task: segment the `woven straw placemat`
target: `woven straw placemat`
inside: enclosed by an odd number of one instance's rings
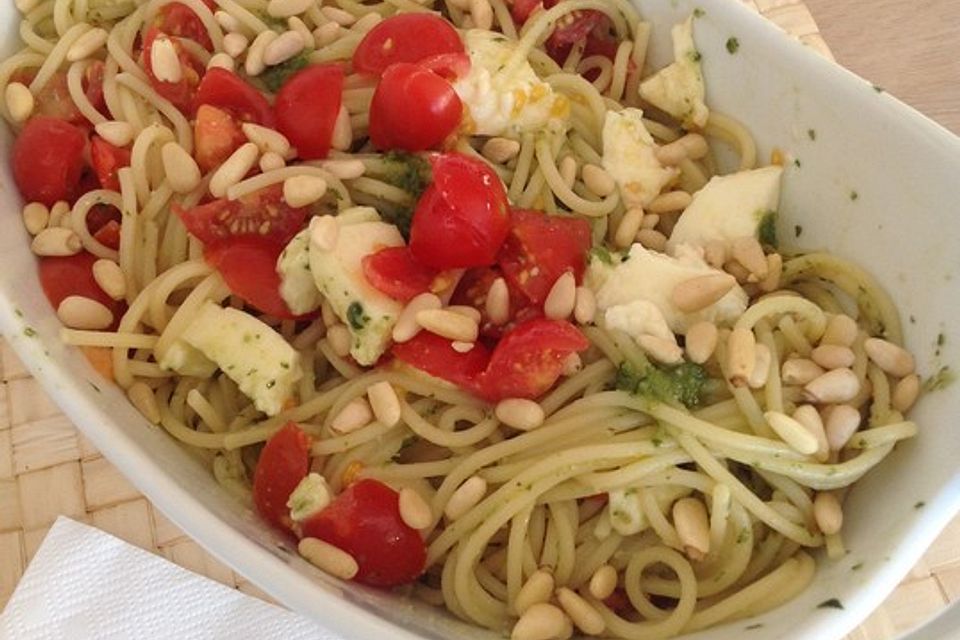
[[[0,608],[7,602],[23,572],[57,515],[66,515],[92,525],[226,585],[268,600],[266,594],[213,558],[163,516],[78,432],[31,376],[6,342],[0,340],[0,545]],[[849,640],[886,640],[924,621],[960,595],[960,517],[952,523],[893,594],[862,626],[849,636]],[[829,59],[833,58],[806,6],[795,0],[741,0]]]

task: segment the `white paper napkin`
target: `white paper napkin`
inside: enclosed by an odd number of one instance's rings
[[[339,640],[337,636],[316,626],[312,621],[185,570],[170,562],[89,526],[61,517],[54,524],[31,563],[0,618],[0,640],[124,640],[140,638],[180,640],[242,640],[247,638],[289,640]]]

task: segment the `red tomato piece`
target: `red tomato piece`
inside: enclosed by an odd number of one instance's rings
[[[416,63],[426,58],[440,54],[464,52],[464,46],[457,31],[448,21],[429,13],[402,13],[383,20],[372,28],[364,37],[355,51],[353,58],[353,66],[356,71],[380,76],[390,65],[400,62]]]
[[[92,268],[98,258],[87,252],[82,252],[73,256],[61,257],[41,257],[38,263],[38,275],[44,293],[55,310],[67,296],[78,295],[93,299],[103,304],[113,312],[116,325],[126,308],[125,302],[112,300],[95,281]]]
[[[447,381],[467,390],[475,389],[477,380],[487,366],[491,354],[482,344],[476,343],[473,349],[465,353],[456,352],[452,347],[450,340],[425,331],[422,331],[409,341],[395,344],[392,348],[393,355],[401,361],[433,376]]]
[[[329,151],[336,119],[341,107],[343,88],[344,72],[342,66],[330,64],[310,66],[293,75],[281,88],[276,97],[275,108],[278,130],[286,136],[297,150],[300,158],[308,160],[325,158]]]
[[[117,174],[120,169],[130,165],[131,157],[131,151],[126,148],[116,147],[95,134],[91,139],[91,159],[93,167],[102,188],[115,191],[121,190]]]
[[[485,370],[477,381],[479,395],[492,402],[514,397],[535,398],[543,394],[553,386],[561,374],[565,360],[570,354],[586,350],[590,344],[586,337],[573,325],[568,322],[540,318],[527,321],[518,325],[503,337],[496,347]]]
[[[463,109],[460,99],[449,82],[438,74],[412,63],[396,63],[388,68],[383,74],[372,99],[370,110],[369,137],[374,146],[382,150],[397,149],[414,152],[438,147],[460,125]]]
[[[205,257],[208,263],[219,271],[230,291],[260,311],[279,318],[292,319],[297,317],[290,310],[280,294],[281,279],[276,270],[276,264],[279,256],[283,249],[283,244],[256,237],[241,237],[209,246],[205,250]]]
[[[208,247],[241,237],[254,237],[270,241],[275,244],[284,245],[303,227],[308,208],[292,208],[283,201],[282,185],[275,184],[235,200],[219,199],[185,210],[174,204],[173,209],[180,217],[187,229]]]
[[[434,73],[451,82],[468,74],[470,69],[471,63],[469,57],[464,53],[445,53],[426,58],[415,63],[420,67]]]
[[[119,250],[120,244],[120,233],[121,227],[120,223],[114,220],[111,220],[102,226],[93,234],[94,238],[102,244],[114,250]]]
[[[514,0],[511,6],[511,14],[515,22],[519,25],[523,25],[534,11],[543,4],[542,0]]]
[[[359,570],[355,578],[358,582],[375,587],[392,587],[412,582],[423,572],[426,558],[426,547],[418,531],[405,524],[399,513],[399,493],[378,481],[366,478],[351,485],[339,495],[324,509],[303,524],[303,536],[321,539],[349,553],[358,562]]]
[[[362,265],[365,278],[375,288],[394,299],[405,303],[419,294],[433,290],[432,286],[438,275],[437,271],[424,266],[414,259],[409,247],[386,247],[375,253],[364,257],[362,261]]]
[[[162,31],[170,35],[193,40],[209,51],[213,51],[213,45],[207,30],[198,16],[191,8],[181,3],[174,2],[166,5],[161,8],[155,24]],[[208,7],[214,9],[215,5],[211,2],[204,0]]]
[[[189,115],[193,115],[194,99],[204,68],[189,54],[178,40],[161,31],[155,27],[150,27],[144,39],[142,63],[153,88],[158,94],[168,100],[179,110]],[[178,82],[161,81],[153,71],[151,53],[154,42],[165,39],[172,43],[177,53],[180,64],[182,76]]]
[[[252,122],[271,128],[276,127],[276,120],[272,107],[265,96],[235,73],[219,67],[214,67],[206,72],[197,89],[196,105],[210,105],[225,111],[241,122]]]
[[[508,203],[504,187],[498,176],[485,162],[456,153],[437,154],[431,160],[433,179],[417,203],[411,225],[410,246],[413,255],[420,263],[438,269],[478,267],[492,265],[509,229]]]
[[[568,216],[550,216],[541,212],[526,210],[512,210],[511,215],[511,228],[498,258],[498,262],[510,286],[523,293],[532,304],[541,305],[555,282],[565,271],[573,271],[579,283],[584,272],[586,254],[591,246],[591,228],[585,220]]]
[[[84,166],[84,150],[87,141],[86,136],[80,128],[65,121],[45,116],[37,116],[28,121],[14,142],[12,154],[12,165],[15,181],[24,199],[29,202],[38,201],[50,207],[58,200],[71,200],[80,182]]]
[[[200,168],[205,174],[222,163],[237,149],[245,143],[247,139],[238,123],[228,112],[207,104],[203,104],[198,107],[194,127],[195,157]]]
[[[88,230],[91,234],[95,234],[101,229],[112,221],[119,225],[122,218],[120,212],[112,206],[108,205],[94,205],[88,213],[86,218]]]
[[[289,422],[268,440],[259,457],[253,479],[253,492],[254,502],[260,515],[273,525],[290,532],[292,524],[286,504],[290,495],[300,482],[309,472],[309,454],[310,442],[308,437],[295,422]]]

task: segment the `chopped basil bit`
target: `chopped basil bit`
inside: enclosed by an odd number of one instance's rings
[[[600,245],[591,249],[589,253],[589,259],[595,259],[605,264],[610,265],[614,264],[613,256],[607,247]]]
[[[15,315],[18,317],[22,318],[24,314],[20,308],[15,308],[14,311]]]
[[[916,509],[920,509],[926,506],[926,503],[923,501],[919,501],[915,503],[914,508]]]
[[[702,55],[698,50],[694,50],[690,52],[689,51],[689,56],[692,62],[700,62],[702,59]]]
[[[731,54],[735,54],[739,49],[740,45],[739,40],[735,37],[730,37],[726,42],[726,47],[727,51]]]
[[[858,200],[859,196],[858,192],[855,190],[851,190],[851,191],[849,196],[851,201],[855,201]]]
[[[703,367],[695,363],[685,362],[673,367],[650,365],[641,373],[628,363],[621,364],[616,374],[616,388],[630,393],[673,404],[679,403],[689,408],[699,406],[707,375]]]
[[[758,228],[758,238],[761,244],[771,248],[776,249],[778,245],[776,226],[776,219],[777,215],[775,211],[768,211],[763,213]]]
[[[851,567],[851,570],[856,571],[857,571],[863,568],[864,564],[863,562],[859,562]]]
[[[955,379],[955,375],[949,366],[943,366],[932,376],[925,381],[922,388],[926,392],[930,392],[942,390],[951,384]]]
[[[802,235],[803,231],[803,229],[802,225],[795,225],[794,228],[795,237],[798,238]]]
[[[693,13],[694,17],[699,18],[705,15],[705,10],[699,7],[698,7],[694,9]]]
[[[810,128],[812,129],[808,129],[807,134],[809,138],[811,141],[815,141],[817,136],[815,129]]]
[[[842,605],[841,601],[835,598],[832,598],[817,605],[818,609],[830,608],[843,610],[844,606]]]
[[[88,381],[88,383],[97,393],[101,393],[101,389],[97,385],[90,381]]]
[[[873,84],[872,87],[875,92],[880,93],[881,93],[885,92],[885,89],[879,85]]]
[[[756,623],[745,627],[745,630],[754,630],[759,629],[763,627],[763,623]]]
[[[27,337],[34,337],[38,334],[37,333],[32,327],[28,326],[26,326],[23,330],[23,334]]]
[[[297,72],[309,65],[308,55],[304,52],[280,64],[269,67],[262,73],[258,77],[269,91],[273,93],[278,92],[288,79]]]
[[[347,318],[349,326],[353,329],[358,331],[363,329],[370,320],[370,317],[365,313],[363,305],[360,302],[354,301],[349,306],[347,310]]]
[[[796,168],[801,168],[802,164],[800,159],[799,158],[795,158],[793,161],[793,165],[794,164]]]

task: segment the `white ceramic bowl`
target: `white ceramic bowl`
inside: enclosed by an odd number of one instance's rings
[[[776,146],[801,160],[801,168],[791,167],[786,177],[779,233],[791,240],[796,225],[802,225],[801,246],[826,249],[859,262],[881,279],[900,305],[910,346],[926,375],[957,359],[960,304],[960,219],[957,215],[956,173],[960,165],[960,140],[872,85],[823,60],[733,0],[637,0],[643,14],[654,22],[653,62],[658,66],[669,61],[669,27],[698,6],[705,12],[696,25],[696,42],[703,56],[711,107],[744,120],[759,140],[762,159]],[[215,555],[283,603],[349,638],[486,638],[495,636],[466,626],[432,608],[387,594],[328,579],[308,565],[251,513],[236,505],[205,470],[160,429],[147,424],[116,389],[103,384],[79,353],[58,343],[58,321],[40,291],[33,257],[17,214],[20,204],[7,166],[0,167],[0,204],[8,213],[7,233],[0,235],[3,275],[0,285],[0,325],[11,344],[51,395],[103,453],[173,521]],[[851,492],[844,530],[850,553],[839,563],[821,563],[814,584],[794,601],[755,620],[737,622],[692,636],[704,640],[739,638],[747,625],[763,624],[748,634],[752,639],[803,638],[826,640],[842,637],[882,601],[960,507],[960,441],[953,422],[960,413],[960,395],[952,389],[925,396],[913,415],[921,427],[919,438],[903,444]],[[0,4],[0,41],[6,54],[17,48],[15,13],[11,0]],[[834,597],[845,609],[818,609],[817,604]],[[733,56],[724,47],[730,36],[739,39],[739,51]],[[941,331],[949,338],[938,356],[934,342]],[[11,136],[0,132],[0,148],[7,157]]]

